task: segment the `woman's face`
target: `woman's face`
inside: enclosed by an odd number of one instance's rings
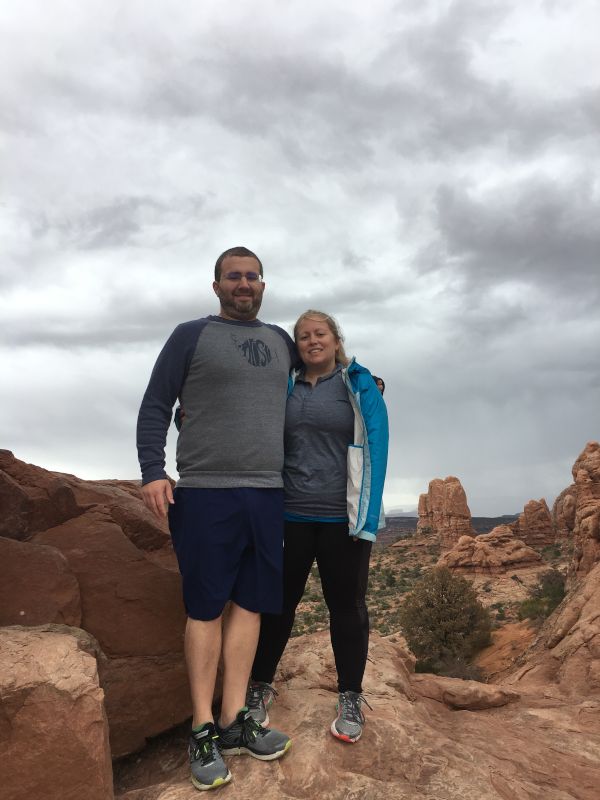
[[[326,321],[322,320],[306,318],[298,325],[296,343],[301,360],[308,367],[320,368],[324,374],[333,371],[339,345],[335,338]]]

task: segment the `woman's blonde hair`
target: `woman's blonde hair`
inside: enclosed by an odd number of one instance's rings
[[[345,366],[349,364],[350,360],[347,356],[344,349],[344,338],[338,325],[335,319],[329,315],[323,312],[317,310],[309,309],[300,315],[294,326],[294,339],[297,341],[299,327],[302,322],[307,319],[322,321],[326,323],[334,337],[339,347],[336,354],[336,362]]]

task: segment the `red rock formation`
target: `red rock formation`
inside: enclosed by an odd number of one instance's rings
[[[551,516],[546,502],[543,498],[538,501],[532,499],[525,505],[524,510],[517,521],[509,526],[517,538],[521,540],[527,545],[540,548],[553,544],[556,538]]]
[[[521,691],[544,693],[550,690],[568,698],[579,698],[589,701],[582,713],[594,714],[600,720],[600,581],[600,564],[597,564],[585,578],[580,581],[558,608],[546,621],[533,645],[519,660],[515,669],[502,683]]]
[[[0,450],[0,505],[2,512],[0,519],[0,536],[23,540],[27,539],[37,532],[76,516],[84,510],[77,503],[69,479],[73,476],[61,476],[17,460],[9,451]]]
[[[0,450],[0,503],[3,513],[0,519],[0,536],[23,540],[31,539],[35,534],[79,516],[94,506],[103,505],[132,542],[147,554],[163,549],[170,551],[170,539],[166,522],[161,524],[143,504],[139,482],[131,481],[86,481],[68,474],[50,472],[39,467],[18,460],[8,450]]]
[[[539,684],[532,695],[515,685],[492,685],[411,673],[411,661],[400,636],[371,636],[364,689],[373,710],[365,709],[367,720],[361,743],[352,747],[335,740],[327,731],[335,714],[336,690],[335,672],[328,632],[294,638],[286,649],[275,683],[280,694],[269,712],[273,725],[291,734],[294,744],[288,756],[270,767],[253,759],[230,759],[232,797],[243,798],[259,795],[267,800],[366,798],[370,800],[433,800],[531,800],[535,798],[596,800],[600,778],[600,721],[598,697],[554,697],[554,690]],[[169,771],[155,767],[154,781],[140,765],[134,765],[143,779],[135,790],[122,774],[117,787],[118,800],[185,800],[190,797],[189,768],[182,755],[186,744],[182,736],[171,750],[161,750],[161,764],[172,764]]]
[[[11,558],[0,558],[0,597],[6,598],[2,606],[3,624],[34,624],[63,621],[79,625],[96,638],[105,656],[100,663],[100,680],[105,693],[114,756],[139,749],[148,738],[186,719],[190,713],[189,692],[183,657],[183,633],[185,622],[179,575],[165,524],[161,526],[144,507],[136,482],[88,482],[69,475],[56,474],[19,461],[4,450],[0,454],[0,497],[10,511],[0,522],[3,532],[14,540],[0,540],[0,549]]]
[[[430,482],[427,494],[420,495],[418,508],[419,518],[417,529],[422,532],[432,531],[439,536],[443,548],[450,548],[462,535],[472,535],[471,516],[464,490],[458,478],[451,476],[443,479],[435,479]]]
[[[438,562],[437,566],[445,566],[460,573],[499,574],[522,567],[527,567],[541,562],[541,557],[537,552],[515,537],[510,527],[506,525],[496,526],[491,532],[476,537],[462,536],[450,551],[443,553]]]
[[[81,605],[79,585],[64,556],[56,548],[4,538],[0,538],[0,563],[2,567],[2,579],[0,583],[0,626],[17,624],[33,626],[45,623],[59,623],[79,627],[81,623]]]
[[[596,442],[589,442],[574,464],[572,471],[575,482],[575,520],[573,530],[573,536],[575,545],[572,568],[572,573],[580,577],[587,574],[600,559],[600,444]]]
[[[56,625],[56,630],[14,627],[0,629],[0,783],[2,796],[8,800],[62,800],[81,797],[87,800],[109,800],[113,797],[112,768],[108,743],[108,727],[103,700],[103,692],[99,687],[94,645],[82,635],[72,635],[69,628]]]
[[[564,490],[556,499],[553,506],[552,515],[553,525],[555,529],[557,537],[568,537],[572,534],[575,523],[576,505],[576,486],[573,484]]]

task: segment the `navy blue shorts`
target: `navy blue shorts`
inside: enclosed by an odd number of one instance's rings
[[[215,619],[221,614],[227,601],[232,600],[247,611],[281,614],[282,598],[283,533],[284,510],[283,505],[283,489],[245,488],[208,489],[180,487],[174,490],[174,505],[169,506],[169,526],[182,577],[184,604],[189,617],[201,620]]]

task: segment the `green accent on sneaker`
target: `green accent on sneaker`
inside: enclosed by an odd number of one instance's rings
[[[267,761],[282,757],[291,748],[291,740],[287,735],[277,730],[262,727],[251,715],[246,707],[239,711],[233,723],[223,729],[215,725],[219,740],[219,747],[223,755],[242,755],[247,754],[257,759]]]
[[[218,747],[218,736],[213,722],[208,722],[201,726],[199,730],[194,729],[190,738],[188,750],[189,754],[191,771],[191,781],[195,788],[202,790],[209,790],[225,784],[231,780],[231,774],[225,764]]]
[[[214,724],[213,720],[209,720],[204,722],[199,725],[195,726],[192,727],[192,733],[197,733],[201,731],[208,725]]]

